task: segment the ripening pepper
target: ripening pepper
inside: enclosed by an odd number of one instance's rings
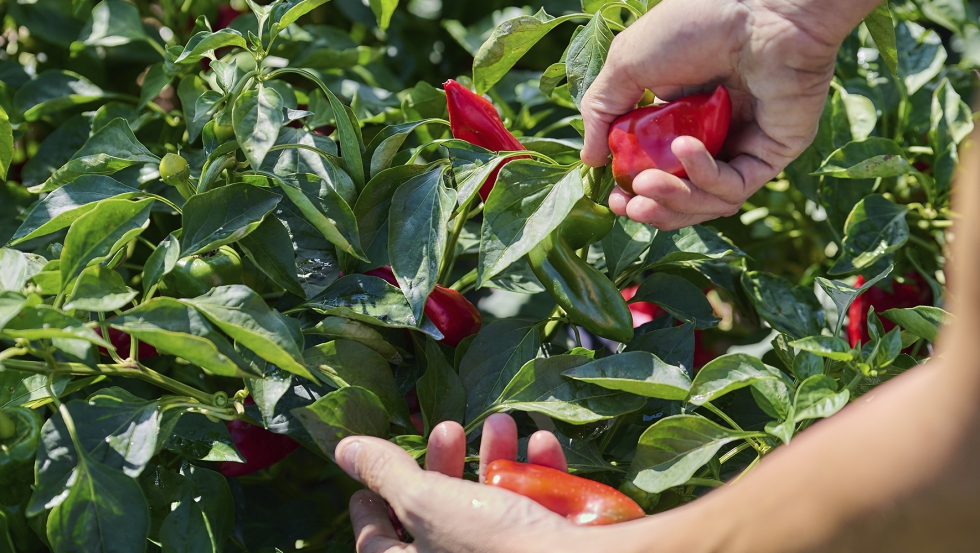
[[[120,330],[113,328],[108,328],[108,335],[110,343],[115,347],[118,354],[124,359],[129,356],[131,347],[131,339],[130,335]],[[152,346],[144,342],[139,342],[138,347],[138,354],[140,359],[152,358],[159,355],[158,351]],[[109,356],[108,350],[100,346],[99,350],[102,355]],[[97,327],[94,331],[102,337],[102,329]]]
[[[494,106],[482,96],[474,93],[454,80],[450,79],[444,83],[452,134],[456,138],[495,152],[504,151],[518,151],[526,149],[506,128]],[[500,169],[505,164],[501,164],[487,179],[481,187],[479,194],[482,200],[486,201],[495,183]],[[530,156],[519,156],[507,160],[530,159]]]
[[[932,291],[923,277],[918,273],[911,273],[906,275],[904,284],[892,280],[892,292],[873,286],[853,302],[848,311],[848,338],[853,348],[859,341],[866,344],[870,339],[867,323],[867,315],[872,306],[878,315],[887,310],[897,308],[910,308],[922,305],[932,305],[933,299]],[[895,328],[895,323],[881,316],[882,325],[886,333]],[[862,276],[858,276],[855,287],[862,287],[866,281]]]
[[[574,323],[599,336],[624,343],[633,338],[633,322],[630,310],[619,290],[608,278],[592,267],[575,252],[580,249],[585,248],[602,239],[612,228],[615,222],[615,215],[608,209],[583,196],[573,207],[566,219],[551,233],[527,254],[530,267],[540,282]]]
[[[691,136],[701,141],[713,156],[717,156],[725,142],[732,114],[731,101],[727,89],[719,84],[714,93],[697,95],[683,98],[670,103],[639,108],[617,118],[610,127],[608,142],[613,156],[612,167],[614,177],[619,187],[631,194],[634,177],[643,171],[656,168],[684,179],[688,175],[679,160],[671,151],[671,145],[676,137]]]
[[[424,314],[445,337],[440,342],[456,348],[463,339],[476,333],[480,330],[482,323],[482,318],[476,307],[457,291],[437,285],[430,294],[424,306]],[[366,275],[381,278],[397,288],[399,286],[390,266],[386,266],[366,272]]]
[[[271,432],[262,427],[256,426],[240,420],[232,420],[225,423],[229,431],[230,436],[237,449],[245,459],[245,463],[231,462],[224,461],[217,463],[217,470],[226,477],[235,477],[244,476],[269,467],[277,463],[294,451],[299,448],[299,444],[288,436]],[[246,406],[254,405],[254,400],[250,396],[243,401]]]
[[[646,514],[639,505],[620,491],[600,483],[547,467],[500,459],[490,463],[486,470],[486,484],[509,490],[533,500],[548,509],[566,518],[574,524],[582,526],[608,525],[643,518]]]

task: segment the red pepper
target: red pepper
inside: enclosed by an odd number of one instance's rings
[[[465,338],[477,333],[480,329],[482,324],[482,318],[476,307],[457,291],[437,285],[428,298],[424,307],[424,313],[434,325],[444,336],[442,342],[455,348]],[[367,275],[381,278],[394,286],[398,287],[397,281],[390,267],[386,266],[364,273]]]
[[[492,151],[518,151],[526,149],[505,127],[498,113],[492,104],[482,96],[474,93],[454,80],[450,79],[444,83],[452,133],[454,137]],[[497,176],[503,163],[487,178],[479,192],[481,199],[486,201],[496,181]],[[507,160],[530,159],[530,156],[519,156]]]
[[[701,141],[713,156],[717,156],[725,141],[731,119],[732,109],[729,93],[724,86],[718,86],[714,93],[691,96],[670,103],[639,108],[621,116],[613,122],[608,135],[609,146],[613,156],[612,167],[615,180],[624,191],[631,193],[634,178],[643,171],[655,168],[685,179],[688,175],[679,160],[671,151],[671,145],[676,137],[691,136]]]
[[[234,420],[225,422],[233,442],[246,461],[245,463],[229,462],[217,462],[217,470],[226,477],[238,477],[247,475],[274,465],[299,448],[299,444],[287,436],[273,433],[261,427],[250,424],[240,420]],[[254,400],[250,397],[243,402],[247,406],[254,405]]]
[[[486,481],[488,485],[504,488],[529,498],[577,525],[586,526],[614,524],[645,517],[643,509],[626,495],[613,488],[597,482],[544,466],[521,463],[500,459],[490,463],[486,470]]]
[[[637,328],[651,321],[665,313],[659,306],[651,302],[637,302],[627,304],[632,314],[634,328]],[[625,300],[629,301],[636,293],[639,285],[633,285],[621,290],[621,294]]]
[[[414,427],[420,435],[424,435],[424,421],[421,412],[420,404],[416,389],[414,388],[405,395],[405,398],[409,408],[410,418]]]
[[[131,336],[122,331],[114,328],[108,328],[109,342],[115,347],[118,354],[124,359],[129,357],[131,345]],[[152,346],[144,342],[140,342],[138,346],[138,354],[140,359],[145,359],[155,357],[159,355],[158,351]],[[100,354],[107,356],[110,355],[107,348],[99,347]],[[95,331],[101,338],[102,334],[101,328],[96,327]]]
[[[874,307],[875,313],[879,314],[889,309],[898,308],[910,308],[922,305],[931,305],[933,301],[932,291],[925,279],[918,273],[911,273],[906,275],[904,284],[893,280],[891,294],[876,286],[869,289],[852,303],[848,311],[848,338],[853,348],[859,341],[866,344],[870,339],[867,323],[867,316],[870,308]],[[881,317],[882,325],[886,333],[895,328],[896,324],[886,318]],[[859,275],[854,287],[859,287],[864,284],[866,279]]]

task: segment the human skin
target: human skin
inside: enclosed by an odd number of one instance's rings
[[[720,157],[729,161],[714,160],[699,139],[679,136],[672,144],[672,152],[679,158],[689,177],[685,180],[656,169],[641,172],[633,182],[635,197],[616,187],[608,201],[612,211],[667,231],[736,213],[745,200],[794,160],[813,140],[834,71],[837,49],[848,34],[879,0],[665,0],[613,39],[604,67],[581,102],[586,139],[581,156],[586,164],[599,167],[609,162],[607,137],[610,124],[619,116],[632,110],[648,88],[664,101],[712,90],[720,83],[728,87],[733,103],[732,127]]]
[[[337,445],[336,458],[341,467],[368,487],[351,500],[351,514],[360,553],[490,553],[576,551],[595,553],[747,552],[759,553],[975,551],[980,534],[980,474],[974,469],[980,454],[980,361],[975,352],[976,336],[980,335],[980,248],[980,216],[958,219],[949,267],[950,306],[956,320],[941,337],[936,358],[874,389],[831,418],[821,422],[771,454],[735,485],[727,485],[683,507],[637,521],[601,528],[578,528],[526,498],[503,490],[461,479],[466,438],[457,423],[441,423],[431,433],[425,471],[400,448],[382,439],[349,437]],[[515,459],[517,450],[517,427],[507,415],[493,415],[484,424],[481,451],[480,478],[487,463],[499,458]],[[980,214],[980,148],[964,151],[953,198],[957,213]],[[833,37],[832,28],[845,34],[873,4],[857,10],[852,2],[823,0],[808,32]],[[538,432],[528,441],[528,462],[564,469],[566,464],[556,439],[548,432]],[[678,12],[681,21],[710,20],[713,13],[696,7],[738,4],[732,10],[756,3],[713,0],[687,0],[688,13]],[[402,544],[387,518],[385,498],[416,541]],[[781,2],[785,17],[802,17],[814,2]],[[980,130],[968,142],[980,142]]]

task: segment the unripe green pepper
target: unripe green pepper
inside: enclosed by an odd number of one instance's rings
[[[39,439],[42,422],[40,415],[35,411],[21,407],[7,407],[0,410],[0,471],[0,503],[13,504],[20,500],[16,495],[17,482],[32,481],[33,464]]]
[[[236,139],[231,114],[231,110],[226,108],[218,112],[215,117],[213,131],[219,144],[223,144]]]
[[[615,223],[615,215],[607,208],[584,196],[573,207],[566,219],[547,237],[528,253],[528,259],[532,270],[542,284],[573,322],[599,336],[625,343],[633,338],[632,316],[626,302],[615,285],[576,254],[576,250],[587,247],[603,238],[612,228]]]
[[[184,198],[188,199],[194,194],[194,190],[190,182],[190,169],[188,163],[182,156],[173,153],[169,153],[164,156],[159,165],[160,178],[167,184],[175,187]]]
[[[164,295],[185,298],[195,297],[206,293],[215,287],[219,286],[243,283],[242,263],[239,254],[229,246],[222,246],[217,249],[204,254],[185,257],[179,260],[172,272],[166,275],[161,283],[160,291]]]

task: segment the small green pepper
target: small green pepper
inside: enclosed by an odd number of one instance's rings
[[[608,279],[576,254],[576,250],[587,247],[601,239],[609,233],[615,223],[615,215],[608,209],[583,196],[573,207],[566,219],[527,255],[532,270],[542,284],[573,322],[599,336],[625,343],[633,338],[632,316],[629,309],[616,286]]]
[[[194,190],[190,183],[190,169],[188,163],[182,156],[172,153],[167,153],[162,159],[159,165],[159,170],[161,178],[165,183],[176,188],[181,195],[187,200],[194,194]]]
[[[185,257],[179,260],[172,272],[166,275],[161,283],[160,291],[163,295],[186,298],[199,296],[206,293],[215,287],[219,286],[243,283],[243,275],[241,258],[235,250],[227,246],[222,246],[217,249],[204,254]]]
[[[0,412],[0,417],[10,423],[1,425],[8,431],[6,437],[0,439],[0,502],[7,504],[17,503],[22,498],[18,497],[18,483],[33,481],[33,464],[39,439],[42,422],[40,415],[35,411],[21,407],[5,407]]]

